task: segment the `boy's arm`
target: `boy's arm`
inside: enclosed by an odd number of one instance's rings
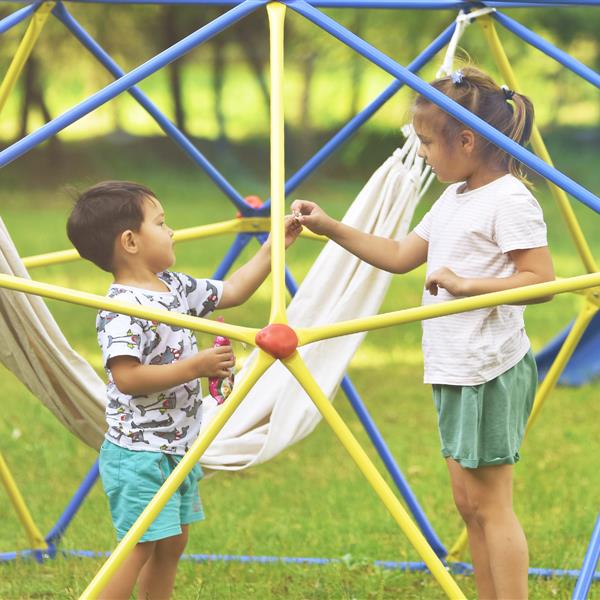
[[[223,290],[221,299],[218,305],[219,308],[227,308],[243,304],[262,284],[270,272],[271,242],[270,236],[258,251],[248,262],[238,269],[227,279],[223,283]],[[285,220],[285,239],[284,243],[286,248],[293,243],[298,236],[302,228],[297,220],[288,216]]]
[[[315,203],[304,200],[297,200],[292,203],[292,210],[300,214],[298,218],[301,224],[316,233],[325,235],[362,260],[376,267],[390,272],[399,274],[406,273],[427,262],[428,242],[412,231],[405,239],[398,241],[366,233],[336,220],[329,216]]]
[[[526,286],[555,280],[551,255],[547,246],[537,248],[514,250],[507,253],[515,264],[517,272],[511,276],[503,278],[461,278],[449,269],[445,267],[430,274],[424,287],[433,295],[437,295],[438,288],[444,288],[454,296],[472,296]],[[520,304],[531,304],[545,302],[551,300],[553,296],[549,296],[519,303]]]
[[[226,377],[230,374],[230,370],[235,364],[231,346],[221,346],[203,350],[192,356],[185,359],[178,360],[169,364],[159,365],[141,364],[137,358],[125,355],[112,358],[107,362],[114,382],[118,389],[125,394],[135,396],[157,393],[188,382],[201,377]]]

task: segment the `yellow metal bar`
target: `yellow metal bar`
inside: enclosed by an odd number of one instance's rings
[[[358,467],[415,549],[421,557],[449,598],[465,598],[461,590],[427,542],[417,526],[413,522],[406,511],[337,412],[317,384],[299,354],[295,352],[290,358],[283,360],[284,364],[297,379],[313,401],[344,447],[356,463]]]
[[[573,239],[584,266],[588,273],[597,272],[598,268],[572,207],[565,192],[560,188],[551,182],[547,181],[548,186],[557,203]],[[512,89],[518,91],[522,91],[496,31],[494,21],[488,14],[477,19],[484,32],[487,41],[496,62],[508,86]],[[553,162],[537,126],[534,124],[531,137],[531,144],[537,155],[553,167]]]
[[[14,507],[19,519],[23,526],[29,539],[32,549],[39,550],[46,550],[48,546],[43,536],[35,524],[31,515],[12,475],[8,466],[0,452],[0,480],[3,484]]]
[[[229,233],[269,231],[270,223],[270,218],[238,218],[227,221],[176,230],[173,237],[176,242],[180,242],[187,241]],[[29,269],[74,261],[81,258],[75,249],[67,250],[31,256],[22,259],[25,267]]]
[[[517,304],[537,298],[582,289],[600,286],[600,273],[593,273],[560,280],[527,286],[465,298],[453,300],[433,305],[421,306],[369,317],[357,319],[311,328],[300,328],[296,330],[300,346],[320,340],[412,322],[487,307],[505,304]]]
[[[267,9],[270,29],[270,63],[271,97],[270,105],[271,184],[271,260],[272,294],[271,310],[269,323],[287,323],[287,318],[285,310],[286,298],[285,275],[284,207],[285,199],[285,160],[284,137],[283,80],[284,57],[283,44],[286,6],[278,2],[272,2],[267,5]]]
[[[463,529],[456,542],[451,548],[448,553],[446,560],[448,563],[457,562],[459,561],[464,550],[468,542],[468,534],[466,528]]]
[[[562,346],[544,379],[538,389],[525,434],[527,436],[533,424],[537,418],[545,400],[550,393],[555,387],[559,378],[576,348],[588,325],[598,310],[598,307],[586,301],[583,309],[576,319]]]
[[[531,414],[529,418],[525,434],[527,436],[541,409],[547,397],[555,387],[558,380],[592,318],[599,308],[587,301],[582,311],[578,316],[546,376],[537,390]],[[458,561],[466,548],[468,537],[466,527],[462,532],[450,550],[447,557],[448,562]]]
[[[28,27],[18,47],[14,57],[0,86],[0,112],[2,111],[10,94],[30,55],[48,17],[56,2],[43,2],[32,16]]]
[[[266,217],[249,217],[245,218],[234,219],[219,223],[181,229],[174,232],[174,241],[181,242],[224,234],[246,232],[251,233],[266,232],[270,230],[270,219]],[[22,259],[24,266],[28,269],[76,261],[82,259],[75,249],[61,251],[30,256]],[[325,237],[313,233],[305,229],[301,235],[305,237],[320,241],[328,241]]]
[[[0,287],[72,303],[97,309],[109,310],[114,312],[153,321],[152,320],[214,335],[223,335],[254,346],[257,329],[238,326],[160,309],[145,308],[138,305],[120,301],[116,301],[99,295],[69,289],[63,287],[4,274],[0,274]]]
[[[208,447],[255,383],[276,359],[259,350],[257,358],[244,379],[240,381],[204,433],[199,436],[156,494],[118,545],[82,594],[81,599],[96,599],[108,582],[171,497],[177,490],[189,472],[198,462]]]

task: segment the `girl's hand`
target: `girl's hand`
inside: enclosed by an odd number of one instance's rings
[[[318,205],[312,202],[304,200],[295,200],[291,206],[293,216],[301,225],[305,226],[313,232],[317,234],[326,235],[330,225],[333,221]]]
[[[464,288],[465,279],[456,275],[455,273],[446,267],[443,267],[431,273],[427,278],[425,283],[425,287],[432,295],[437,296],[439,288],[445,289],[449,293],[454,296],[461,296],[465,295]]]

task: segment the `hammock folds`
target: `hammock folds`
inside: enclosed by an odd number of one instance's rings
[[[43,300],[38,296],[5,290],[0,290],[0,359],[56,417],[65,427],[89,446],[99,449],[106,428],[104,419],[105,384],[88,362],[73,350],[59,328]],[[320,414],[297,382],[280,363],[275,363],[256,384],[201,459],[201,464],[210,469],[240,469],[266,461],[311,432],[320,420]],[[377,314],[392,276],[361,261],[332,242],[328,242],[287,309],[291,327],[304,327]],[[344,222],[377,235],[400,239],[406,235],[428,174],[421,159],[416,156],[418,141],[412,130],[407,130],[407,141],[402,150],[397,150],[372,176],[344,217]],[[365,334],[356,334],[307,345],[299,350],[325,394],[332,398],[352,357]],[[0,218],[0,272],[25,278],[29,276],[3,223]],[[204,400],[203,428],[207,425],[218,409],[213,399],[207,396]],[[246,372],[244,367],[235,379],[240,382]]]

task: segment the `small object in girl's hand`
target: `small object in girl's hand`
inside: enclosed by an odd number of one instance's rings
[[[303,214],[299,211],[294,211],[293,210],[292,215],[295,218],[293,219],[299,220],[299,219],[302,215]]]

